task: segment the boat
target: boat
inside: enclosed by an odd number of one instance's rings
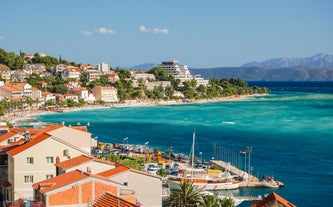
[[[177,176],[168,176],[168,187],[172,190],[176,189],[180,189],[180,184],[183,182],[192,182],[195,187],[200,190],[205,191],[209,191],[230,190],[239,188],[239,181],[233,176],[228,172],[223,172],[219,170],[202,169],[194,169],[194,152],[195,134],[194,130],[193,137],[192,147],[191,154],[191,166],[180,166],[178,172]]]

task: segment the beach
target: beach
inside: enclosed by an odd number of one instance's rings
[[[126,100],[121,102],[109,104],[101,105],[86,105],[81,107],[63,108],[62,112],[67,113],[65,112],[70,112],[84,110],[90,110],[106,108],[129,107],[133,107],[156,106],[170,105],[191,104],[195,104],[212,103],[219,102],[240,101],[246,99],[247,97],[268,95],[266,94],[253,94],[249,95],[232,96],[219,98],[209,99],[197,99],[199,100],[194,99],[188,100],[190,99],[182,100],[171,100],[167,101],[163,100],[146,100],[148,101],[140,100]],[[32,110],[15,110],[2,116],[1,119],[3,121],[9,122],[15,125],[21,122],[32,121],[37,116],[54,113],[60,113],[55,111],[47,110],[40,110],[34,109]]]

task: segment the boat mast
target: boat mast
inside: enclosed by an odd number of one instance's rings
[[[192,151],[191,166],[191,178],[193,178],[193,173],[194,159],[194,150],[195,136],[195,129],[193,133],[192,147]]]

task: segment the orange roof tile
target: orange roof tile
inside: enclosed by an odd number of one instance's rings
[[[86,155],[83,155],[76,157],[59,163],[55,165],[58,167],[62,169],[68,169],[68,168],[76,166],[80,164],[86,163],[94,159],[93,157],[85,156]]]
[[[91,206],[92,207],[99,207],[112,206],[129,207],[136,207],[137,205],[133,203],[131,203],[110,193],[108,192],[106,192],[99,197],[94,200]]]
[[[271,204],[276,201],[281,205],[278,206],[289,207],[295,207],[297,206],[291,203],[274,192],[273,193],[264,198],[260,201],[252,205],[251,207],[264,207],[271,206],[268,204]]]
[[[79,170],[75,170],[75,171],[68,172],[68,173],[57,176],[50,179],[46,180],[36,183],[33,184],[33,188],[38,189],[39,189],[41,193],[45,193],[53,190],[76,182],[89,177],[92,177],[105,180],[111,182],[121,185],[121,184],[105,177],[100,176],[85,172]]]
[[[128,171],[134,172],[156,178],[161,179],[161,177],[157,175],[152,174],[139,170],[133,169],[135,168],[130,168],[126,166],[122,165],[118,163],[116,163],[117,167],[113,169],[108,170],[100,173],[98,175],[106,177],[111,177],[120,173],[122,173]]]
[[[44,133],[28,142],[13,149],[7,152],[11,155],[14,156],[27,149],[45,140],[50,137],[52,136],[50,135],[49,135],[45,133]]]
[[[11,137],[12,137],[18,133],[10,132],[11,131],[7,132],[7,133],[0,136],[0,142],[2,142],[10,138]]]
[[[98,175],[106,177],[111,177],[117,174],[125,172],[129,170],[131,168],[121,165],[117,167],[116,168],[105,171],[98,174]]]
[[[81,180],[90,176],[90,174],[84,172],[79,170],[76,170],[71,172],[57,176],[53,178],[46,180],[33,184],[33,188],[38,189],[39,187],[40,191],[40,192],[45,193],[47,192],[58,188],[75,182]]]
[[[64,161],[57,164],[55,165],[63,169],[68,169],[68,168],[76,166],[87,162],[92,161],[103,163],[111,165],[117,165],[113,162],[111,162],[106,160],[98,159],[100,158],[91,157],[84,155],[80,155],[80,156]]]

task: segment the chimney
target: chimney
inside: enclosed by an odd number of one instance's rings
[[[92,173],[91,168],[89,167],[87,167],[87,173]]]
[[[29,142],[31,140],[31,136],[29,135],[31,135],[29,131],[26,131],[23,136],[24,136],[24,139],[25,143]]]
[[[56,158],[56,164],[59,164],[60,163],[60,159],[58,155]]]

